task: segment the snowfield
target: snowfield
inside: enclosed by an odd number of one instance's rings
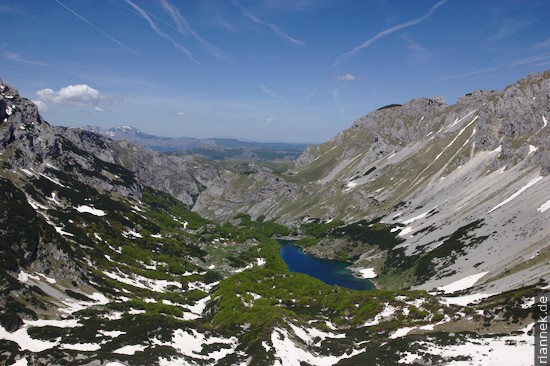
[[[96,216],[104,216],[107,214],[103,211],[86,205],[84,205],[76,208],[77,211],[81,213],[89,213]]]
[[[438,287],[437,289],[446,293],[452,293],[470,288],[480,279],[490,272],[482,272],[482,273],[471,275],[456,281],[444,286]]]

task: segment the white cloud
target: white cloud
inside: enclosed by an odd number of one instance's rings
[[[36,101],[32,101],[37,107],[39,111],[40,112],[44,112],[48,110],[47,104],[40,100],[34,100]]]
[[[274,122],[274,119],[272,118],[266,118],[265,122],[269,124],[270,124]]]
[[[348,74],[337,76],[336,78],[337,80],[346,81],[351,81],[356,80],[356,76],[349,73],[346,73]]]
[[[177,112],[176,115],[181,117],[186,115],[184,114],[186,113],[179,111],[181,112]]]
[[[62,88],[57,92],[49,88],[43,89],[36,92],[39,101],[35,102],[39,108],[46,106],[45,102],[51,102],[59,104],[81,107],[93,106],[95,111],[100,112],[105,111],[113,102],[122,100],[122,97],[103,95],[97,90],[85,84],[79,84],[75,85],[70,85]],[[39,102],[42,106],[38,105]]]

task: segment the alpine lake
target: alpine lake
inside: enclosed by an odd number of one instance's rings
[[[367,279],[355,277],[352,271],[348,269],[350,263],[343,261],[325,259],[312,256],[303,252],[302,248],[294,244],[294,241],[288,240],[279,240],[280,244],[280,255],[288,267],[291,272],[298,272],[303,273],[318,279],[330,285],[335,285],[356,290],[369,290],[374,289],[373,283]]]

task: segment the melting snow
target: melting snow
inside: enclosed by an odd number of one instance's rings
[[[501,153],[502,149],[502,145],[498,145],[500,146],[495,149],[489,152],[489,154],[492,154]]]
[[[163,343],[157,340],[153,340],[153,342],[160,345],[169,346],[174,348],[185,356],[205,360],[212,360],[217,361],[225,357],[229,354],[234,353],[238,343],[237,337],[232,337],[228,339],[210,336],[208,337],[194,329],[187,329],[185,330],[179,329],[174,331],[173,337],[171,343]],[[203,354],[203,347],[214,344],[222,344],[230,346],[215,351],[209,351],[208,354]],[[159,358],[159,365],[188,365],[187,361],[179,364],[178,360],[170,360],[163,358]]]
[[[550,200],[547,201],[538,208],[537,211],[541,212],[542,213],[549,209],[550,209]]]
[[[54,342],[45,341],[31,338],[27,332],[27,328],[21,328],[14,332],[8,332],[4,327],[0,326],[0,339],[12,341],[18,344],[21,350],[28,350],[32,352],[41,352],[52,348],[58,345],[59,343],[58,341]]]
[[[62,344],[60,348],[63,349],[67,349],[81,351],[96,351],[100,349],[102,345],[90,343],[79,343],[77,344]]]
[[[47,197],[47,199],[55,203],[56,205],[61,206],[62,206],[61,202],[58,201],[57,198],[56,192],[52,192],[51,194],[51,198],[49,197]]]
[[[73,236],[74,238],[74,234],[64,231],[62,227],[54,226],[55,229],[59,234],[69,236]]]
[[[58,179],[54,178],[52,178],[42,173],[40,173],[40,177],[41,176],[47,179],[55,184],[66,188],[66,186],[61,183]]]
[[[496,295],[498,293],[487,294],[481,293],[477,293],[479,294],[474,294],[455,297],[445,297],[441,298],[441,302],[446,304],[448,305],[452,304],[461,306],[465,306],[471,303],[477,302],[483,299]]]
[[[115,338],[121,335],[126,334],[126,332],[120,331],[112,331],[98,330],[98,334],[99,333],[103,335],[111,338]]]
[[[403,236],[408,234],[412,232],[413,230],[413,228],[409,226],[401,230],[401,232],[397,235],[399,236]]]
[[[20,170],[24,173],[29,177],[34,177],[35,175],[34,173],[27,169],[21,168]]]
[[[494,366],[507,365],[526,366],[533,365],[534,336],[528,335],[526,330],[524,329],[522,334],[518,335],[505,336],[498,338],[491,337],[483,338],[469,338],[459,344],[453,344],[442,346],[427,342],[414,342],[419,345],[424,346],[421,352],[425,355],[438,355],[444,358],[467,356],[460,361],[456,360],[447,364],[456,366],[463,365],[475,365]],[[404,352],[400,361],[401,364],[411,364],[420,359],[420,356],[410,352]]]
[[[398,329],[393,333],[391,334],[389,338],[392,339],[394,339],[402,337],[408,334],[411,330],[415,329],[415,327],[406,327]]]
[[[359,184],[355,183],[357,182],[351,181],[346,184],[346,189],[345,191],[347,192],[351,190],[353,188]]]
[[[277,360],[274,365],[295,366],[299,366],[303,363],[306,363],[318,366],[327,366],[336,364],[343,359],[350,358],[358,354],[363,352],[363,350],[353,350],[350,354],[345,353],[340,356],[317,356],[296,345],[290,338],[287,330],[282,328],[275,328],[272,334],[271,339],[273,346],[275,349],[275,356]]]
[[[375,278],[377,277],[377,273],[376,275],[374,268],[367,268],[363,269],[356,269],[355,271],[360,273],[363,278]]]
[[[548,122],[547,121],[546,117],[543,115],[542,114],[543,128],[544,128],[546,127]]]
[[[144,349],[148,347],[145,345],[128,345],[113,351],[113,353],[115,353],[127,355],[134,355],[135,353],[136,352],[146,350]]]
[[[423,218],[425,217],[431,212],[437,208],[437,206],[419,215],[404,221],[403,222],[404,225],[407,225],[413,222]]]
[[[127,238],[130,236],[132,236],[136,238],[140,238],[144,237],[140,233],[133,230],[130,230],[122,232],[122,235]]]
[[[532,145],[529,145],[529,150],[528,155],[529,155],[537,151],[538,149],[539,148]]]
[[[18,360],[13,364],[10,366],[28,366],[28,362],[26,358],[23,358]]]
[[[446,293],[452,293],[466,289],[471,287],[480,279],[490,272],[481,272],[483,273],[474,274],[461,279],[444,286],[438,287],[437,289],[445,292]]]
[[[110,278],[123,283],[131,285],[135,287],[147,289],[157,292],[165,292],[169,286],[174,286],[182,289],[182,284],[176,281],[158,280],[151,279],[146,277],[135,274],[131,275],[131,276],[119,271],[119,273],[109,272],[104,271],[103,273]]]
[[[538,176],[530,181],[524,186],[517,191],[508,198],[497,205],[486,213],[490,213],[508,203],[517,197],[526,190],[544,178],[542,176]]]
[[[395,313],[396,309],[396,308],[388,303],[386,303],[384,309],[374,317],[374,319],[363,324],[365,327],[377,325],[379,324],[381,320],[391,317]]]
[[[96,216],[105,216],[106,214],[104,211],[97,209],[94,208],[86,205],[84,205],[77,207],[76,210],[81,213],[89,213]]]

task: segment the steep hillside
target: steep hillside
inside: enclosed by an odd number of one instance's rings
[[[300,187],[293,195],[276,197],[258,204],[241,205],[240,210],[254,214],[263,213],[287,223],[295,223],[306,218],[328,221],[340,219],[350,225],[339,233],[337,227],[315,246],[310,240],[308,251],[325,257],[343,257],[355,261],[358,268],[373,267],[378,273],[377,282],[384,287],[415,287],[429,289],[450,283],[464,275],[486,273],[480,282],[501,291],[549,277],[550,271],[548,264],[550,239],[550,147],[550,127],[546,126],[550,115],[550,72],[532,75],[501,91],[476,91],[461,98],[453,105],[446,105],[440,97],[415,99],[401,106],[395,105],[375,111],[355,121],[351,127],[324,144],[309,147],[298,161],[298,166],[283,177],[290,185]],[[233,189],[215,182],[199,196],[195,209],[209,216],[225,208],[224,196]],[[397,238],[395,246],[389,247],[365,235],[355,235],[356,226],[377,218]]]

